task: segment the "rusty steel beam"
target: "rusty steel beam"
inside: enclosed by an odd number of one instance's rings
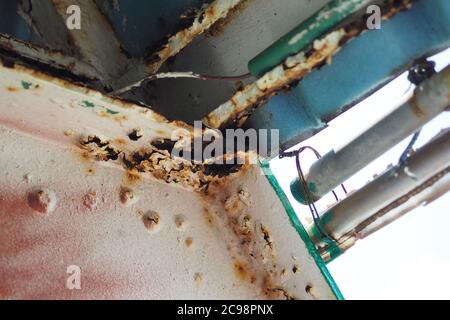
[[[0,33],[0,49],[4,51],[5,54],[19,59],[25,58],[31,62],[42,64],[50,67],[69,72],[79,77],[85,78],[90,81],[97,80],[97,75],[92,66],[76,58],[67,55],[62,52],[48,49],[31,43],[22,41],[5,34]]]
[[[207,115],[203,120],[206,125],[213,128],[223,128],[231,126],[242,126],[255,109],[262,105],[281,90],[300,80],[313,70],[318,68],[325,63],[330,63],[333,56],[339,51],[341,47],[351,39],[356,37],[368,28],[364,19],[357,19],[348,22],[342,27],[334,30],[330,30],[328,34],[314,41],[312,45],[305,50],[295,55],[286,58],[284,62],[265,74],[258,80],[246,86],[234,94],[229,100]],[[382,15],[384,19],[390,18],[399,12],[409,9],[413,0],[404,0],[399,2],[395,1],[390,1],[382,7]]]
[[[216,0],[204,9],[200,10],[190,26],[169,37],[161,47],[160,47],[147,58],[144,67],[140,66],[132,68],[120,78],[110,83],[112,88],[116,91],[121,91],[126,87],[156,73],[169,58],[173,57],[186,47],[197,37],[205,32],[217,23],[228,16],[232,10],[242,3],[249,0]]]

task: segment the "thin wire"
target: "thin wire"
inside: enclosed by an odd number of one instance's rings
[[[169,78],[173,79],[176,78],[188,78],[201,80],[206,81],[238,81],[243,80],[248,78],[252,75],[249,73],[237,76],[219,76],[205,75],[192,72],[168,72],[164,73],[154,74],[144,78],[139,81],[121,89],[112,92],[112,95],[119,95],[141,86],[145,82],[150,81],[154,81],[158,79]]]
[[[287,157],[296,157],[296,165],[298,173],[299,178],[301,182],[302,187],[306,202],[308,206],[312,216],[314,224],[319,232],[321,234],[322,238],[326,238],[335,243],[335,240],[326,233],[323,229],[321,225],[321,219],[317,209],[313,201],[312,200],[303,171],[301,167],[300,158],[300,154],[306,150],[311,150],[316,156],[318,160],[322,157],[317,150],[310,146],[304,146],[295,151],[289,152],[285,152],[280,154],[280,159]],[[332,192],[335,197],[336,201],[340,201],[337,195],[334,190]],[[343,184],[341,184],[344,191],[347,195],[347,190]]]
[[[399,160],[399,166],[402,166],[406,164],[411,152],[419,137],[421,132],[421,130],[420,130],[415,133],[414,134],[411,140],[406,148],[403,152]]]

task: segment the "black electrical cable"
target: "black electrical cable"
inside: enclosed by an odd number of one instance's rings
[[[425,59],[421,59],[416,62],[409,70],[408,79],[413,85],[418,86],[425,81],[437,73],[435,69],[436,63]],[[397,165],[401,166],[405,166],[412,151],[420,135],[421,130],[417,130],[412,137],[408,145],[401,155]]]
[[[312,216],[314,224],[317,229],[323,238],[326,238],[335,243],[335,240],[324,231],[322,227],[321,222],[320,216],[314,202],[311,197],[307,184],[303,171],[301,167],[300,158],[300,154],[306,150],[311,150],[316,156],[319,160],[322,156],[317,150],[310,146],[305,146],[294,151],[281,153],[279,157],[280,159],[288,157],[296,157],[296,165],[298,174],[302,187],[306,202],[308,206]],[[334,189],[332,192],[337,202],[340,201]],[[347,191],[343,184],[341,185],[346,195]]]

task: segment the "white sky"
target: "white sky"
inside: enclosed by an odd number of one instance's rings
[[[425,207],[418,208],[390,225],[365,239],[358,241],[354,247],[327,266],[346,299],[450,299],[450,223],[450,192],[439,199]],[[328,128],[296,147],[303,145],[313,146],[323,155],[333,149],[338,149],[407,100],[413,89],[408,82],[406,73],[361,103],[331,122]],[[396,164],[401,154],[410,140],[409,137],[345,182],[348,191],[358,189],[367,183],[375,174],[383,172],[389,164]],[[271,168],[304,225],[311,223],[309,209],[296,202],[290,192],[289,186],[291,181],[297,174],[294,158],[271,160]],[[416,147],[423,145],[442,129],[450,126],[450,112],[445,112],[424,127]],[[432,58],[436,62],[438,72],[450,63],[450,49]],[[318,210],[322,211],[334,203],[334,198],[330,195],[317,203]],[[305,153],[302,157],[302,167],[306,170],[315,160],[315,156]],[[343,196],[341,189],[337,189],[339,196]]]

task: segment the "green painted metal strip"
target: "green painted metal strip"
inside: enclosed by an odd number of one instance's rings
[[[288,57],[304,50],[316,40],[340,24],[349,16],[359,11],[365,6],[371,3],[373,0],[333,0],[313,16],[299,25],[249,62],[248,66],[249,70],[253,76],[257,77],[261,76],[283,62]]]
[[[271,170],[268,162],[264,160],[260,160],[260,166],[272,187],[278,196],[283,205],[290,220],[292,225],[296,230],[305,244],[310,254],[315,261],[321,272],[331,289],[338,300],[345,300],[342,294],[327,268],[325,263],[318,252],[310,238],[304,227],[298,218],[287,197],[283,191]]]

